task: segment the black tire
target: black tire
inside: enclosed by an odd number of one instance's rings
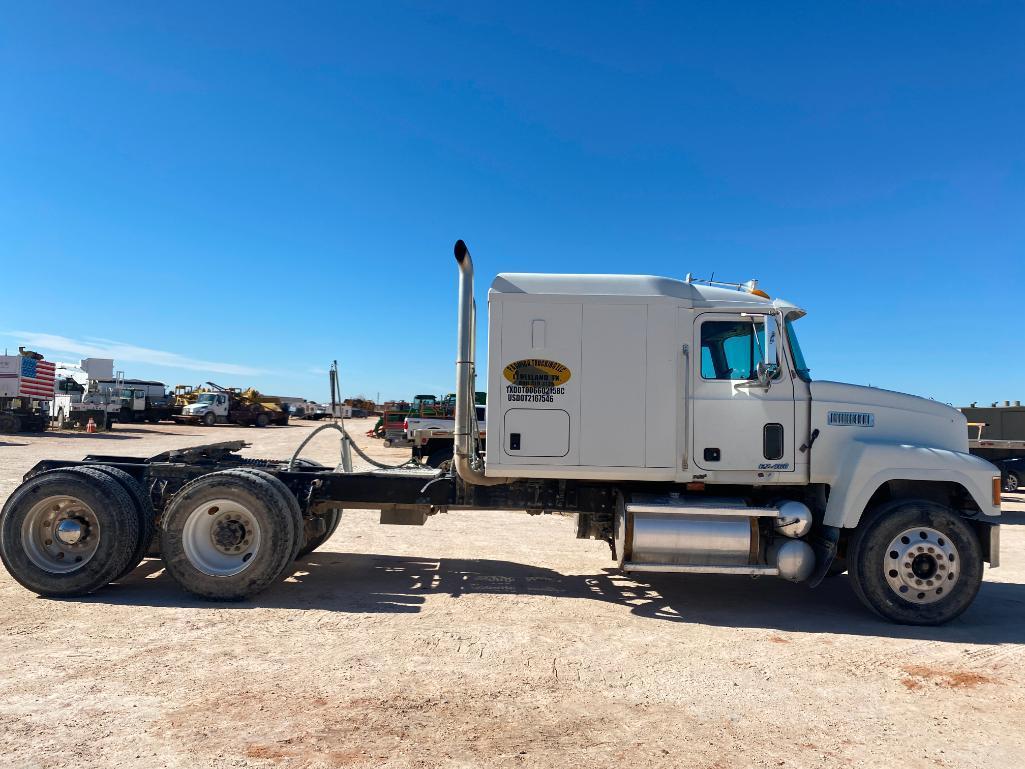
[[[299,504],[295,496],[283,482],[271,474],[258,468],[245,467],[236,469],[261,479],[274,491],[281,503],[291,511],[296,537],[292,561],[296,558],[305,542],[304,531],[304,522]]]
[[[959,616],[973,601],[981,584],[983,565],[981,545],[971,525],[949,507],[929,500],[897,499],[883,504],[867,515],[850,541],[847,563],[855,593],[863,603],[882,617],[901,624],[920,625],[939,625]],[[936,558],[923,551],[915,556],[913,552],[934,545],[922,535],[930,536],[926,528],[940,534],[939,544],[951,551],[948,556],[936,545]],[[900,547],[913,548],[908,556],[888,548],[906,531],[910,537]],[[888,577],[898,582],[906,577],[921,577],[915,586],[902,585],[900,589],[907,598],[890,585]],[[920,558],[932,563],[932,579],[926,579],[928,569],[919,574],[915,569]],[[933,601],[922,604],[919,599]],[[916,533],[923,539],[913,539]]]
[[[314,517],[324,519],[324,531],[319,534],[312,534],[305,528],[314,523],[314,519],[303,519],[303,539],[302,546],[294,557],[299,558],[308,556],[323,545],[334,533],[341,521],[341,515],[343,511],[338,507],[321,516]],[[323,464],[313,459],[304,459],[300,458],[295,460],[295,468],[324,468]]]
[[[311,553],[330,539],[337,529],[340,523],[344,511],[340,508],[335,508],[322,515],[326,526],[324,533],[307,538],[297,555],[297,559]]]
[[[88,594],[104,586],[122,574],[133,556],[139,535],[139,520],[132,500],[113,477],[97,470],[83,467],[73,471],[55,470],[41,473],[24,482],[10,497],[0,513],[0,559],[14,579],[31,591],[46,597],[72,597]],[[47,498],[66,497],[87,505],[98,527],[98,537],[81,566],[62,572],[47,568],[26,550],[25,521]]]
[[[1013,472],[1006,472],[1006,473],[1003,483],[1003,491],[1010,493],[1018,493],[1021,487],[1021,481],[1018,475]]]
[[[160,548],[165,566],[170,574],[186,590],[207,600],[238,601],[256,595],[279,578],[293,559],[296,549],[297,532],[294,510],[282,498],[278,489],[252,470],[232,469],[208,474],[186,484],[174,497],[164,512],[160,534]],[[225,500],[246,511],[246,516],[258,526],[258,539],[244,526],[240,536],[250,536],[259,545],[249,553],[228,554],[226,558],[235,558],[235,566],[222,569],[220,574],[208,564],[191,560],[190,553],[197,555],[197,542],[204,542],[210,537],[192,536],[195,532],[203,533],[204,513],[217,516],[220,511],[216,504],[204,511],[205,505],[216,500]],[[225,521],[224,513],[209,524],[215,526],[217,520]],[[187,533],[186,528],[191,519],[192,524]],[[210,545],[202,545],[208,553]]]
[[[257,415],[255,421],[255,425],[260,428],[264,428],[268,426],[270,422],[270,416],[266,413],[261,413]]]
[[[432,448],[426,457],[425,464],[434,468],[440,468],[447,462],[451,462],[454,455],[454,444],[450,443],[445,445]]]
[[[149,496],[138,482],[128,473],[118,468],[106,465],[96,465],[92,468],[106,474],[118,482],[131,499],[139,522],[139,533],[135,548],[130,559],[123,572],[118,575],[113,581],[118,582],[137,568],[147,555],[156,534],[156,514]]]
[[[209,427],[216,425],[217,420],[216,415],[211,412],[209,412],[204,415],[202,420],[203,424]]]

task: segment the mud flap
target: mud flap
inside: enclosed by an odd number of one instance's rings
[[[837,545],[840,535],[840,528],[824,525],[816,528],[809,539],[809,543],[812,547],[816,557],[816,566],[811,578],[807,583],[810,588],[818,587],[827,574],[837,553]]]
[[[969,519],[969,522],[973,527],[980,541],[982,549],[984,562],[988,563],[992,569],[1000,566],[1000,524],[974,519]]]

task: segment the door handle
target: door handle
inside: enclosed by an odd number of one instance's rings
[[[761,383],[756,380],[745,380],[734,385],[734,389],[761,389],[767,392],[770,388],[770,385]]]

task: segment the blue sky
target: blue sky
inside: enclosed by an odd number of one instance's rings
[[[345,394],[391,397],[451,390],[455,344],[453,241],[464,237],[477,264],[479,303],[498,271],[629,272],[760,281],[763,288],[809,309],[798,327],[813,376],[889,387],[959,404],[1025,397],[1021,288],[1025,274],[1025,5],[1018,3],[515,3],[64,4],[4,2],[0,35],[0,347],[26,343],[62,361],[110,351],[128,376],[194,383],[208,379],[280,394],[327,398],[326,365],[338,358]]]

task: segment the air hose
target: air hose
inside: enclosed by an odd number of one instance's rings
[[[408,466],[419,466],[419,463],[414,457],[398,465],[390,465],[382,463],[370,457],[358,447],[341,424],[335,422],[331,422],[318,427],[307,436],[299,445],[288,462],[287,470],[291,472],[301,452],[314,437],[323,430],[332,429],[338,430],[341,434],[342,452],[347,441],[350,448],[356,452],[364,461],[379,469],[397,469]]]

